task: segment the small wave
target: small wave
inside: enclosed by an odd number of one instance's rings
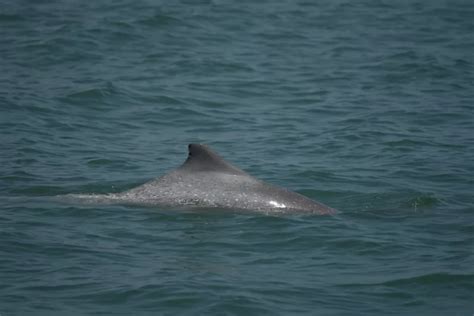
[[[383,145],[386,145],[390,147],[410,147],[414,149],[412,150],[417,150],[418,148],[418,146],[429,145],[429,143],[424,141],[418,141],[411,139],[402,139],[400,140],[384,142]]]
[[[158,13],[152,16],[138,21],[141,24],[150,27],[164,27],[169,26],[184,25],[185,23],[180,19],[172,16],[168,14],[160,13]]]
[[[431,273],[410,277],[393,279],[380,282],[368,283],[360,283],[340,284],[341,287],[363,287],[384,286],[396,288],[414,287],[421,286],[428,286],[432,287],[438,285],[447,285],[459,287],[463,287],[474,290],[474,274],[462,274],[440,273]]]
[[[379,284],[380,285],[393,286],[398,287],[424,285],[439,285],[448,284],[452,285],[457,284],[457,286],[465,286],[474,289],[474,274],[461,274],[439,273],[432,273],[430,274],[420,275],[415,277],[403,278],[392,280],[387,281]]]
[[[101,165],[106,165],[113,164],[114,162],[113,160],[107,159],[92,159],[88,161],[87,164],[92,166]]]
[[[37,186],[31,186],[23,188],[17,188],[12,190],[11,193],[20,195],[29,196],[51,196],[64,193],[64,189],[63,188],[58,186],[40,185],[35,185]]]
[[[0,23],[9,22],[19,22],[24,20],[24,19],[21,15],[13,14],[0,14]]]
[[[72,99],[100,99],[111,94],[111,93],[110,89],[96,88],[90,88],[92,89],[88,89],[73,93],[68,95],[67,98]]]

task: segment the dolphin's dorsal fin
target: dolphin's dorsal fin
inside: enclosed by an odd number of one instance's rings
[[[188,158],[179,169],[188,171],[193,172],[201,172],[205,171],[210,172],[220,172],[237,175],[249,175],[242,170],[234,166],[227,162],[216,153],[211,150],[207,145],[201,144],[188,144]]]

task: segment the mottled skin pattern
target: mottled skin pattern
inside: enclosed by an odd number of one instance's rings
[[[269,212],[282,212],[295,211],[328,214],[334,213],[334,209],[299,194],[280,187],[268,184],[257,179],[227,162],[211,150],[208,146],[200,144],[189,144],[189,156],[182,166],[157,179],[151,181],[140,186],[122,193],[102,195],[76,195],[76,197],[89,198],[93,200],[103,202],[128,204],[174,206],[185,206],[232,209],[251,210]]]

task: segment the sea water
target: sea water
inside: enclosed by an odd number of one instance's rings
[[[0,1],[0,315],[463,315],[474,314],[474,71],[474,2],[470,1],[130,1]],[[186,159],[188,142],[206,143],[232,163],[263,180],[280,185],[338,209],[337,216],[291,214],[275,215],[253,212],[204,210],[200,211],[106,205],[76,205],[56,197],[67,194],[119,192],[141,184],[180,165]]]

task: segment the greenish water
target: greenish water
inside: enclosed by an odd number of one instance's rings
[[[474,35],[474,2],[468,1],[241,1],[82,1],[0,1],[0,315],[293,315],[472,315],[474,311]],[[166,209],[116,206],[72,205],[50,197],[63,194],[118,192],[146,182],[183,163],[190,142],[208,143],[229,161],[261,179],[283,186],[339,209],[338,216],[295,215],[273,216],[257,213],[202,211],[174,211]]]

